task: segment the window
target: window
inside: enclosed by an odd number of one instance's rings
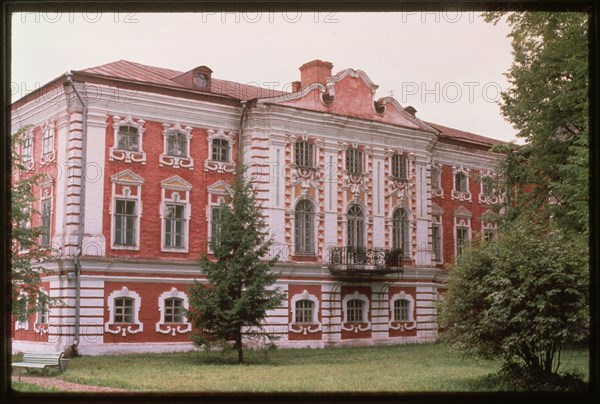
[[[362,151],[355,148],[351,148],[346,150],[346,168],[347,172],[351,174],[358,175],[362,174]]]
[[[127,125],[119,126],[118,133],[118,144],[117,148],[120,150],[129,151],[139,151],[139,133],[137,128],[132,126]]]
[[[457,255],[459,255],[463,252],[465,247],[469,240],[469,228],[465,227],[456,227],[456,239]]]
[[[117,245],[134,246],[136,243],[136,226],[137,220],[136,205],[136,201],[117,199],[115,202],[115,223],[114,244]]]
[[[295,254],[314,254],[315,250],[314,245],[314,204],[308,200],[302,200],[297,203],[295,214]]]
[[[491,241],[495,239],[495,231],[492,229],[484,229],[483,233],[483,237],[485,241]]]
[[[134,305],[134,299],[126,297],[119,297],[114,300],[114,324],[123,323],[133,323],[134,321],[133,311]]]
[[[353,205],[348,209],[347,220],[347,238],[348,236],[347,245],[350,247],[364,247],[364,216],[363,211],[361,207],[357,205]]]
[[[185,220],[184,210],[185,212],[185,206],[180,204],[166,204],[165,209],[165,247],[176,248],[183,248],[185,244],[184,236]]]
[[[304,167],[313,167],[313,146],[306,141],[298,141],[295,145],[295,161],[297,166]]]
[[[175,157],[187,157],[188,153],[188,138],[186,133],[175,131],[177,132],[169,132],[167,139],[167,155]]]
[[[455,190],[458,192],[468,192],[467,181],[467,175],[461,172],[459,172],[455,174]]]
[[[347,302],[347,322],[364,322],[363,315],[363,310],[364,302],[359,299],[352,299]]]
[[[437,263],[442,261],[441,240],[441,227],[438,223],[434,223],[432,227],[432,246],[434,255],[434,259]]]
[[[482,178],[482,192],[485,197],[489,197],[493,196],[494,192],[494,183],[492,179],[492,178],[486,176]]]
[[[33,159],[33,136],[29,135],[31,136],[26,136],[23,138],[22,151],[22,162],[24,163],[28,163],[32,161]]]
[[[403,208],[399,208],[394,211],[392,221],[393,241],[392,239],[394,249],[401,249],[403,258],[410,258],[410,222],[408,212]]]
[[[396,154],[392,156],[392,176],[398,179],[402,179],[403,180],[407,179],[407,160],[405,156],[400,154]]]
[[[314,302],[310,300],[300,300],[295,302],[295,323],[313,323]]]
[[[437,190],[441,189],[441,171],[439,167],[433,167],[431,173],[432,178],[431,176],[432,189]]]
[[[409,314],[410,302],[405,299],[399,299],[394,301],[394,321],[409,321]]]
[[[179,298],[169,298],[164,300],[164,323],[183,323],[183,299]]]
[[[212,141],[212,161],[226,162],[230,161],[229,160],[229,141],[225,139],[221,139],[217,138]]]
[[[208,87],[209,82],[207,74],[202,73],[198,73],[194,75],[194,83],[197,88],[203,89],[207,89]]]
[[[212,207],[211,212],[211,240],[213,243],[217,243],[219,238],[220,230],[220,225],[222,209],[219,205],[216,207]]]
[[[40,292],[40,295],[38,299],[38,306],[36,314],[37,316],[36,324],[38,324],[43,325],[48,324],[48,318],[49,310],[48,306],[44,301],[43,293]]]
[[[47,198],[41,200],[41,222],[40,245],[43,247],[48,247],[50,244],[51,215],[51,199]]]
[[[53,130],[48,128],[43,132],[42,145],[42,152],[45,157],[53,152],[54,139],[54,135]]]

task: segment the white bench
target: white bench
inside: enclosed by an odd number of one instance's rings
[[[56,367],[61,373],[67,368],[63,369],[61,362],[64,354],[63,352],[25,352],[22,362],[11,363],[13,368],[25,368],[28,373],[30,369],[41,369],[46,376],[46,369],[49,368]],[[19,382],[21,374],[19,371]]]

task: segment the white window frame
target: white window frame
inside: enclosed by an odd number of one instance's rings
[[[470,190],[470,173],[469,175],[470,170],[461,166],[453,166],[453,187],[451,195],[452,199],[456,200],[465,201],[471,201],[472,197]],[[457,174],[463,174],[465,178],[465,183],[466,189],[462,191],[457,190],[456,178]]]
[[[107,309],[109,313],[109,321],[105,323],[104,332],[115,334],[121,334],[124,338],[128,334],[135,334],[143,331],[143,324],[139,318],[139,314],[141,306],[141,297],[136,291],[131,291],[124,285],[122,289],[113,291],[107,298]],[[116,299],[121,297],[130,298],[134,300],[133,315],[133,323],[126,326],[115,322],[114,303]],[[115,329],[111,329],[111,327],[115,327]]]
[[[443,166],[435,162],[431,164],[431,190],[432,196],[439,197],[443,197],[444,193],[442,185],[442,180]],[[438,184],[436,185],[440,186],[436,188],[434,185],[434,171],[437,171],[439,173],[438,178]]]
[[[163,123],[163,151],[159,157],[159,166],[169,166],[175,168],[186,168],[192,170],[194,169],[194,159],[190,156],[192,133],[192,127],[188,126],[182,127],[182,125],[178,122],[174,124]],[[186,146],[185,155],[179,156],[173,156],[168,153],[168,145],[169,135],[174,133],[180,133],[184,135],[186,139]]]
[[[21,330],[28,331],[29,329],[29,320],[30,322],[29,316],[24,322],[17,320],[15,322],[15,331]],[[27,297],[29,295],[21,290],[18,295]]]
[[[390,155],[390,175],[396,180],[404,181],[408,181],[409,177],[409,159],[407,154],[401,152],[397,152]],[[394,163],[396,159],[400,159],[401,163],[399,167],[399,175],[394,175],[395,167]]]
[[[213,208],[218,208],[223,201],[224,203],[227,193],[230,188],[228,184],[223,181],[218,181],[207,188],[208,198],[209,202],[206,207],[206,214],[208,235],[207,244],[207,250],[210,254],[212,251],[209,242],[213,236],[212,231],[213,217],[212,219]],[[217,202],[213,202],[213,196],[216,196]]]
[[[44,305],[41,311],[39,307],[36,310],[35,320],[34,325],[34,332],[41,334],[48,334],[48,328],[50,321],[49,322],[50,312],[50,305]],[[43,323],[41,322],[40,313],[43,309],[46,313],[46,322]],[[48,295],[43,288],[40,288],[38,293],[43,295],[48,296]],[[38,299],[38,306],[39,304],[39,297]]]
[[[131,163],[135,162],[144,165],[146,164],[146,154],[143,149],[143,141],[145,129],[144,127],[145,121],[141,119],[135,119],[130,116],[123,118],[117,116],[113,116],[113,123],[114,141],[113,145],[109,150],[109,161],[123,161],[126,163]],[[119,140],[119,130],[121,126],[130,126],[134,127],[138,130],[139,142],[139,151],[123,150],[118,148]]]
[[[55,138],[55,127],[54,122],[46,122],[42,127],[42,155],[40,159],[40,164],[43,165],[56,161],[56,154],[54,146]],[[49,145],[47,149],[46,147],[47,143]]]
[[[405,211],[406,215],[406,220],[405,222],[407,227],[406,229],[406,234],[402,235],[402,260],[412,259],[412,232],[413,222],[411,218],[410,210],[403,204],[401,204],[392,210],[391,223],[392,235],[391,240],[393,249],[394,245],[394,225],[395,219],[394,217],[395,213],[401,209]],[[407,240],[403,240],[405,235],[407,236]],[[405,250],[404,246],[409,247]]]
[[[303,139],[296,139],[294,143],[294,163],[297,168],[312,169],[315,165],[315,145],[306,139],[302,138]],[[299,144],[306,145],[307,148],[304,155],[308,161],[308,164],[299,164],[298,157],[299,153],[303,153],[298,148]]]
[[[161,181],[161,203],[159,213],[161,220],[161,252],[168,252],[187,253],[189,250],[189,225],[191,217],[191,212],[190,193],[192,186],[189,182],[178,176],[173,176]],[[166,204],[178,204],[184,206],[184,217],[183,236],[184,242],[182,247],[169,247],[165,246],[166,236]],[[170,197],[167,197],[167,192],[170,192]]]
[[[491,195],[486,195],[484,192],[485,188],[484,184],[487,178],[494,178],[495,176],[494,174],[488,171],[482,171],[480,174],[480,191],[478,199],[479,203],[490,205],[499,203],[500,199],[499,194],[496,188],[493,188]]]
[[[357,291],[355,291],[351,294],[347,294],[342,300],[343,316],[342,330],[348,331],[352,331],[356,333],[360,331],[366,331],[371,329],[371,322],[369,318],[369,301],[368,297],[362,294]],[[363,312],[363,322],[348,322],[348,310],[347,305],[350,300],[363,300],[363,306],[362,310]]]
[[[489,210],[488,210],[481,215],[481,230],[482,228],[481,236],[484,241],[486,240],[486,233],[493,233],[493,238],[495,239],[497,231],[497,223],[496,223],[489,219],[489,215],[493,213]]]
[[[401,290],[400,292],[395,294],[390,297],[389,302],[389,318],[390,320],[388,324],[389,328],[393,330],[399,330],[403,331],[415,329],[417,325],[414,317],[415,301],[414,297],[410,294],[408,294],[404,291]],[[409,302],[408,313],[409,317],[407,321],[401,320],[395,320],[394,314],[394,303],[399,300],[405,300]]]
[[[208,155],[204,165],[205,171],[215,171],[219,173],[230,173],[234,171],[233,155],[235,134],[231,132],[227,132],[223,129],[217,130],[210,129],[207,131]],[[218,161],[212,160],[212,153],[213,141],[216,139],[221,139],[229,141],[229,150],[228,157],[229,161]]]
[[[431,207],[432,215],[432,242],[431,247],[432,255],[432,261],[437,265],[443,264],[444,260],[444,246],[443,239],[444,241],[443,230],[443,220],[444,210],[434,203],[432,203],[432,209]],[[433,226],[435,225],[439,227],[440,235],[440,259],[438,262],[435,258],[435,251],[433,241]]]
[[[288,331],[292,333],[305,335],[312,334],[322,331],[322,325],[318,318],[319,310],[319,300],[316,296],[311,294],[306,289],[302,293],[294,295],[290,300],[290,305],[291,321],[288,325]],[[313,305],[313,323],[299,323],[295,322],[296,318],[296,303],[302,300],[312,301]]]
[[[472,215],[467,209],[463,207],[459,207],[454,213],[454,252],[455,260],[458,255],[458,235],[457,228],[467,228],[467,242],[471,240],[472,238],[471,221]]]
[[[317,248],[316,244],[317,236],[317,230],[318,226],[317,221],[317,205],[311,199],[305,198],[300,198],[296,201],[295,205],[293,217],[294,241],[294,255],[299,256],[317,256]],[[312,206],[312,213],[307,213],[311,222],[310,226],[312,226],[311,231],[311,237],[310,244],[311,242],[312,251],[299,251],[298,248],[297,228],[298,224],[296,220],[297,209],[299,204],[304,201],[308,201]]]
[[[182,314],[182,323],[165,323],[165,300],[172,298],[177,298],[183,300],[183,309],[189,310],[189,299],[186,293],[174,287],[169,291],[163,292],[158,298],[159,316],[159,320],[156,324],[155,328],[156,332],[164,334],[170,334],[175,337],[177,333],[184,334],[192,331],[192,324],[184,314]]]
[[[345,150],[344,163],[345,170],[348,175],[361,176],[365,173],[364,166],[365,155],[364,150],[359,149],[357,145],[353,145],[352,147],[349,147]],[[357,152],[360,155],[358,165],[360,172],[352,171],[349,168],[349,160],[353,161],[352,165],[356,165],[356,160],[355,162]],[[352,150],[352,157],[351,160],[349,154]]]
[[[144,179],[131,171],[127,169],[110,177],[112,184],[111,201],[109,213],[111,217],[111,225],[110,248],[114,250],[128,250],[139,251],[140,247],[140,229],[143,210],[141,194]],[[125,245],[115,245],[116,210],[116,200],[127,200],[136,202],[136,214],[137,216],[135,234],[135,245],[131,246]],[[122,192],[118,194],[116,191],[117,184],[122,186]],[[132,196],[131,188],[136,188],[136,194]]]
[[[34,162],[35,140],[33,130],[29,130],[22,138],[21,151],[21,161],[26,171],[32,170],[34,167]],[[25,153],[26,147],[25,146],[26,142],[31,142],[31,146],[26,148],[30,150],[27,154]]]

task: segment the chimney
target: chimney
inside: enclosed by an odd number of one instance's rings
[[[405,109],[406,113],[407,112],[414,117],[416,117],[416,113],[417,111],[414,107],[410,106],[407,106]]]
[[[301,88],[304,88],[310,84],[315,83],[319,83],[326,86],[326,78],[331,76],[333,64],[329,62],[318,60],[313,60],[302,65],[299,69],[301,73]]]
[[[297,92],[301,90],[301,82],[299,81],[294,81],[290,84],[292,84],[292,91],[293,93]]]

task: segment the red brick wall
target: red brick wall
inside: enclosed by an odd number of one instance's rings
[[[194,260],[207,251],[208,224],[206,216],[206,205],[208,200],[207,187],[220,180],[231,181],[231,174],[219,174],[215,172],[205,172],[204,163],[208,156],[207,130],[202,128],[193,128],[190,144],[190,155],[194,160],[194,169],[167,167],[159,167],[159,156],[164,150],[162,122],[146,121],[144,125],[145,131],[143,135],[143,149],[146,154],[146,164],[136,163],[126,163],[122,161],[109,161],[109,149],[113,146],[114,140],[113,120],[109,117],[106,133],[106,156],[105,165],[103,233],[106,239],[107,256],[122,256],[138,258],[165,258],[179,260]],[[140,223],[140,251],[124,250],[111,249],[111,233],[112,219],[109,212],[112,201],[112,183],[109,177],[126,169],[133,171],[145,180],[141,190],[143,211]],[[161,203],[161,189],[160,182],[174,175],[181,177],[193,185],[190,192],[191,214],[189,225],[188,253],[161,252],[161,237],[162,225],[159,211]],[[232,146],[232,154],[235,158],[236,142]]]

